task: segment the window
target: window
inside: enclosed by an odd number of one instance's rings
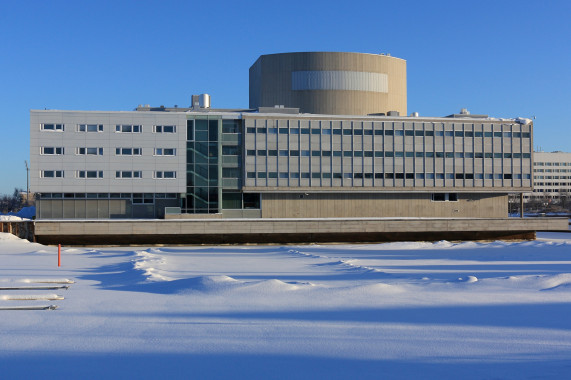
[[[286,127],[282,128],[279,128],[279,134],[288,134],[289,132],[288,128],[284,128]]]
[[[153,204],[154,202],[154,198],[153,194],[133,193],[132,203],[135,204]]]
[[[222,177],[225,178],[236,178],[240,177],[240,170],[237,168],[222,168]]]
[[[42,170],[40,173],[40,177],[43,178],[63,178],[64,176],[64,171],[60,170]]]
[[[154,156],[175,156],[176,154],[176,149],[174,148],[155,148]]]
[[[115,133],[141,133],[142,131],[142,126],[140,125],[116,125]]]
[[[225,155],[239,155],[239,150],[238,146],[222,146],[222,154]]]
[[[99,124],[78,124],[77,127],[77,132],[103,132],[103,125]]]
[[[41,124],[40,127],[42,131],[62,132],[64,131],[64,125],[62,124]]]
[[[142,153],[142,148],[116,148],[116,155],[122,155],[126,156],[137,155],[141,155]]]
[[[454,202],[458,201],[458,198],[457,193],[433,193],[432,196],[432,201],[439,202],[448,202],[446,201]]]
[[[157,125],[153,127],[153,132],[156,133],[176,133],[176,126],[172,125]]]
[[[64,148],[62,147],[41,147],[40,150],[40,154],[45,155],[63,155],[64,153]]]
[[[176,177],[176,171],[155,171],[154,174],[154,178],[157,179],[175,179]]]
[[[83,171],[76,171],[76,177],[79,178],[98,179],[103,178],[103,171],[97,171],[93,170],[89,171],[81,170]]]
[[[142,172],[140,171],[116,171],[116,178],[142,178]]]
[[[76,149],[76,154],[79,155],[103,155],[103,148],[101,147],[79,147],[77,148]]]

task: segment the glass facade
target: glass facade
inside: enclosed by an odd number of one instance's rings
[[[221,181],[221,168],[219,164],[220,160],[221,143],[219,138],[221,126],[221,120],[219,116],[215,117],[198,117],[187,120],[187,183],[186,200],[183,205],[183,212],[190,213],[220,213]]]

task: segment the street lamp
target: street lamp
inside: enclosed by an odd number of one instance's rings
[[[25,161],[25,165],[27,173],[27,177],[26,196],[26,205],[29,205],[29,167],[26,159]]]

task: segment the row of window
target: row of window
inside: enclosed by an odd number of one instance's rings
[[[103,171],[91,170],[80,170],[74,172],[76,178],[87,178],[94,179],[103,178]],[[43,170],[39,172],[41,178],[64,178],[66,173],[62,170]],[[115,178],[143,178],[142,171],[115,171]],[[176,171],[153,171],[153,179],[176,179]]]
[[[247,150],[247,156],[281,156],[285,157],[290,156],[295,157],[299,156],[328,157],[385,157],[389,158],[396,157],[437,158],[505,158],[531,158],[531,153],[501,153],[479,152],[411,152],[397,151],[393,152],[389,151],[362,151],[354,150],[341,151],[319,150]]]
[[[115,133],[142,133],[143,129],[143,125],[123,124],[117,124],[115,127]],[[104,124],[76,124],[76,132],[104,132]],[[176,133],[176,125],[154,125],[152,129],[152,133]],[[65,131],[65,124],[57,124],[45,123],[40,125],[40,129],[43,131],[48,131],[61,132]]]
[[[296,135],[298,134],[307,135],[311,134],[316,135],[370,135],[401,136],[430,137],[434,136],[457,137],[482,137],[531,138],[531,132],[504,132],[498,131],[494,132],[488,131],[445,131],[423,130],[411,130],[407,129],[403,130],[384,129],[352,129],[348,128],[344,129],[339,128],[335,129],[307,128],[301,128],[249,127],[245,129],[247,133],[256,134],[289,134]]]
[[[76,155],[103,155],[104,148],[100,147],[78,147],[74,150]],[[40,155],[65,155],[65,147],[40,147]],[[142,155],[142,148],[115,148],[115,154],[123,156]],[[155,156],[176,156],[176,148],[154,148],[153,152]]]
[[[428,179],[452,179],[461,180],[465,179],[469,180],[474,179],[523,179],[521,178],[530,179],[530,175],[514,174],[509,173],[499,174],[465,173],[394,173],[390,172],[380,173],[358,173],[354,172],[346,173],[342,173],[300,172],[247,172],[247,178],[254,179],[254,178],[263,179],[268,178],[273,179],[277,178],[284,179],[321,179],[374,179],[415,179],[419,180]]]
[[[42,193],[35,196],[39,199],[126,199],[131,200],[133,204],[152,204],[155,200],[168,199],[177,199],[179,194],[173,193],[100,193]]]
[[[571,169],[538,169],[534,168],[534,172],[545,173],[543,172],[552,173],[564,173],[568,172],[571,173]]]
[[[571,162],[534,162],[534,166],[571,166]]]
[[[558,182],[534,182],[534,185],[537,186],[568,186],[571,184],[563,182],[556,183]]]
[[[534,176],[534,179],[571,179],[571,176]]]

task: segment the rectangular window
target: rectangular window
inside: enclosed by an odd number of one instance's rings
[[[130,156],[135,155],[141,155],[142,153],[142,148],[116,148],[116,155]]]
[[[457,193],[433,193],[432,196],[432,201],[439,202],[448,202],[446,201],[454,202],[458,201]]]
[[[154,178],[157,179],[175,179],[176,177],[176,171],[155,171],[154,174]]]
[[[116,178],[129,178],[127,179],[134,178],[142,178],[142,171],[116,171]]]
[[[222,177],[225,178],[236,178],[240,177],[240,170],[237,168],[222,168]]]
[[[64,153],[64,148],[62,147],[41,147],[40,150],[40,154],[45,155],[63,155]]]
[[[156,125],[154,126],[153,127],[153,132],[156,133],[176,133],[176,126],[172,125]]]
[[[154,153],[155,156],[175,156],[176,154],[176,149],[174,148],[155,148]]]
[[[99,124],[78,124],[77,127],[77,132],[103,132],[103,125]]]
[[[79,147],[77,148],[76,149],[76,154],[79,155],[103,155],[103,148],[101,147]]]
[[[239,155],[239,150],[238,146],[222,146],[222,154],[225,155]]]
[[[40,177],[43,178],[63,178],[64,176],[64,171],[60,170],[42,170],[40,173]]]
[[[76,171],[76,177],[79,178],[98,179],[103,178],[103,171],[98,171],[92,170],[88,171],[83,170],[79,171]]]
[[[284,128],[286,127],[282,128],[279,128],[279,134],[288,134],[289,132],[288,128]]]
[[[62,124],[41,124],[40,127],[42,131],[62,132],[64,131],[64,125]]]
[[[141,133],[142,131],[142,126],[140,125],[116,125],[115,133]]]

